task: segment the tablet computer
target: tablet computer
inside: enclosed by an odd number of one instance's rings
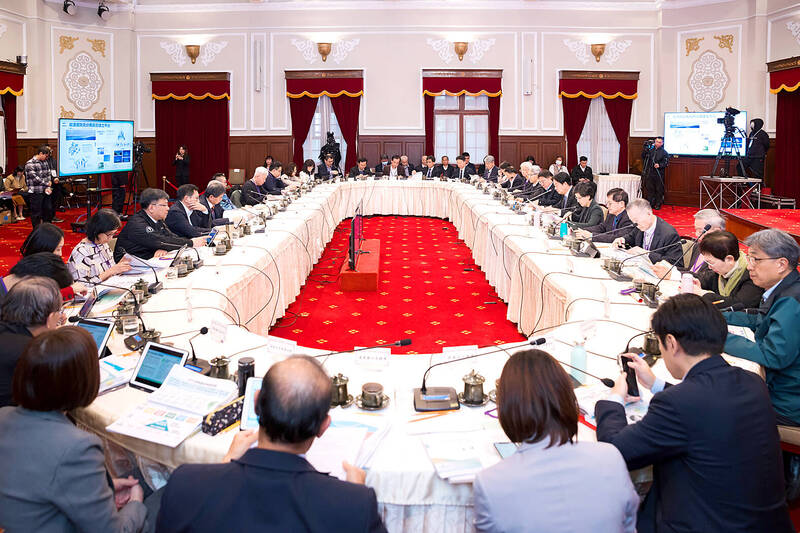
[[[154,391],[161,386],[174,365],[184,365],[189,355],[189,351],[149,341],[145,346],[129,383],[133,387],[150,392]]]
[[[78,315],[81,319],[87,317],[91,310],[98,297],[97,291],[96,287],[87,294],[85,302],[79,311]]]
[[[98,357],[101,358],[109,354],[105,353],[107,344],[114,328],[114,323],[109,321],[97,319],[90,319],[84,318],[77,323],[76,325],[88,331],[95,340],[98,350]]]
[[[251,377],[247,380],[241,417],[240,430],[244,431],[252,429],[258,429],[259,425],[258,416],[255,412],[254,399],[256,392],[260,391],[263,379],[262,377]]]
[[[219,231],[217,227],[213,227],[215,228],[212,228],[206,239],[206,242],[207,246],[212,246],[214,242],[214,240]]]

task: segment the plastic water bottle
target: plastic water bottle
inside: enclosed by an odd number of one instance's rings
[[[565,222],[561,222],[560,227],[560,238],[563,239],[568,233],[568,224]]]
[[[680,293],[694,293],[694,276],[690,273],[684,273],[681,278]]]
[[[570,366],[580,369],[585,369],[587,361],[587,353],[583,344],[577,344],[571,349],[570,362]],[[570,369],[570,374],[583,385],[586,381],[586,375],[579,371],[578,370]]]

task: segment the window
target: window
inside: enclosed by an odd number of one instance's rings
[[[346,159],[347,145],[343,138],[340,128],[329,97],[324,94],[318,98],[318,103],[308,135],[303,145],[303,153],[304,159],[310,159],[319,164],[319,159],[320,151],[326,143],[327,137],[327,132],[333,132],[336,142],[340,144],[341,159],[340,166],[343,166]]]
[[[456,96],[442,95],[434,97],[434,150],[437,157],[447,155],[452,162],[457,155],[465,151],[470,153],[471,161],[480,162],[488,153],[489,134],[488,119],[488,96]]]
[[[588,164],[595,173],[603,172],[618,173],[618,163],[620,146],[610,121],[602,98],[598,97],[591,101],[584,128],[577,144],[578,156],[585,156],[589,159]]]

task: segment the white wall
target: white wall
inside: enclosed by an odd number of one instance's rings
[[[547,0],[465,1],[447,10],[414,0],[402,4],[373,0],[309,3],[195,2],[188,3],[138,0],[134,13],[129,4],[111,4],[116,13],[105,23],[94,14],[95,3],[80,0],[78,16],[63,14],[60,0],[4,0],[0,8],[0,60],[26,53],[29,63],[24,95],[21,99],[18,123],[21,138],[53,137],[61,111],[88,118],[106,109],[106,118],[135,119],[139,136],[153,136],[154,123],[149,74],[153,72],[226,71],[231,73],[231,135],[290,135],[290,125],[283,73],[286,69],[363,69],[365,87],[359,131],[365,135],[420,135],[424,134],[420,71],[425,68],[487,68],[504,70],[500,135],[562,135],[561,105],[557,97],[558,70],[639,70],[639,98],[635,101],[631,135],[643,136],[661,133],[663,111],[721,109],[729,105],[747,110],[751,117],[765,116],[768,130],[774,131],[775,97],[769,94],[765,62],[800,54],[800,3],[783,0],[666,0],[657,4],[649,0],[578,2]],[[71,59],[82,52],[90,57],[104,83],[95,93],[80,100],[82,110],[70,96],[65,79]],[[350,47],[323,64],[314,45],[306,56],[299,48],[324,31]],[[482,54],[466,56],[463,62],[442,55],[428,42],[467,37],[471,50],[482,49]],[[607,34],[615,41],[616,55],[610,47],[599,63],[577,44],[593,33]],[[182,44],[204,44],[203,57],[193,66],[182,52]],[[725,80],[718,90],[697,89],[721,70]],[[700,39],[698,49],[686,50],[687,39]],[[104,41],[104,56],[87,40]],[[61,50],[61,37],[69,37],[73,47]],[[697,64],[703,54],[719,60]],[[255,88],[261,72],[261,91]],[[731,47],[719,47],[725,38]],[[258,66],[257,50],[263,51]]]

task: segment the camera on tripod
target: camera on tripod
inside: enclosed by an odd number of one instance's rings
[[[144,154],[152,152],[152,149],[148,147],[141,141],[134,142],[134,156],[138,159],[142,158]]]
[[[646,150],[651,150],[654,148],[655,144],[653,139],[647,139],[643,144],[643,149]]]
[[[733,118],[741,112],[737,109],[730,107],[725,108],[725,113],[723,117],[717,119],[717,123],[724,125],[726,133],[732,133],[734,130],[734,125],[735,119]]]

